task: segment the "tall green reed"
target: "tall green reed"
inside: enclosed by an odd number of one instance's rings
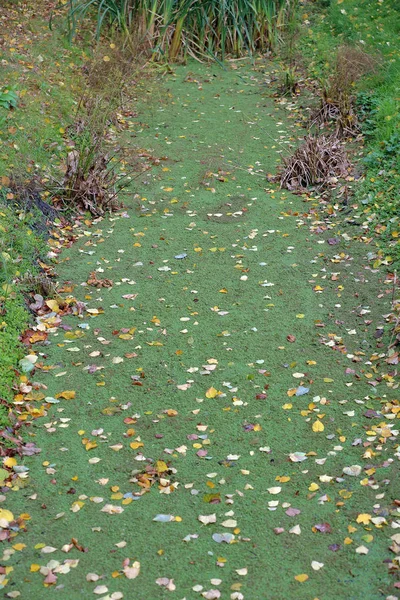
[[[69,0],[68,19],[70,34],[74,36],[78,22],[93,13],[96,17],[96,35],[99,36],[103,28],[108,27],[116,28],[129,36],[134,30],[153,52],[154,56],[166,56],[169,60],[174,61],[189,54],[197,57],[212,56],[223,57],[227,54],[237,56],[258,52],[275,51],[282,38],[282,34],[293,4],[296,0]]]

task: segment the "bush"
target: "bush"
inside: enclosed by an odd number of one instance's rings
[[[312,124],[322,126],[334,121],[337,136],[358,134],[360,130],[354,104],[356,99],[354,93],[355,85],[363,75],[373,72],[376,66],[376,60],[359,48],[354,46],[344,45],[338,49],[333,72],[326,80],[322,87],[320,106],[312,118]]]

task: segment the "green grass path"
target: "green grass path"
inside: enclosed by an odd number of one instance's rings
[[[390,536],[397,532],[386,524],[396,519],[395,436],[380,444],[394,422],[376,412],[371,420],[365,412],[383,410],[380,397],[395,398],[391,377],[368,384],[391,369],[383,359],[367,364],[377,345],[372,336],[390,302],[383,274],[366,269],[368,247],[337,227],[324,231],[324,222],[310,212],[313,205],[280,190],[266,180],[290,141],[301,135],[292,110],[271,101],[268,67],[228,69],[191,65],[154,84],[142,81],[140,94],[147,96],[125,139],[163,160],[137,182],[126,210],[86,227],[74,247],[62,253],[58,270],[59,280],[75,283],[74,295],[92,309],[104,309],[98,316],[66,317],[45,346],[39,347],[48,372],[37,370],[32,380],[44,383],[51,398],[68,389],[76,392],[75,399],[62,399],[29,429],[42,454],[22,461],[31,471],[24,488],[8,492],[6,504],[15,514],[30,513],[27,530],[12,541],[27,545],[13,550],[2,564],[13,567],[5,593],[18,591],[24,600],[97,598],[136,600],[178,599],[295,600],[380,599],[395,591],[384,560],[392,560]],[[113,282],[111,289],[82,286],[92,272]],[[88,552],[61,550],[74,537]],[[356,477],[343,474],[344,467],[361,466]],[[159,514],[172,516],[169,522],[154,521]],[[140,575],[128,568],[139,561]]]

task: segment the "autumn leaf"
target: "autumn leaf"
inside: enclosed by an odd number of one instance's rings
[[[130,443],[130,447],[134,450],[138,449],[139,448],[144,446],[143,442],[137,441],[135,441]]]
[[[324,431],[325,428],[321,420],[316,420],[312,425],[312,430],[315,432],[320,432]]]
[[[296,575],[295,578],[296,580],[302,583],[308,580],[309,578],[310,577],[306,574],[298,574],[300,575]]]
[[[75,391],[67,390],[55,395],[56,398],[62,398],[68,400],[74,399],[76,397],[76,393]]]

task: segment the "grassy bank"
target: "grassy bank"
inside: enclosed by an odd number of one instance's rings
[[[23,295],[14,281],[28,271],[33,274],[39,271],[38,259],[45,256],[45,229],[43,225],[43,216],[21,203],[15,205],[16,195],[10,180],[15,180],[22,189],[34,178],[45,179],[50,168],[55,170],[59,168],[66,151],[65,130],[73,117],[79,92],[79,71],[85,56],[78,47],[69,47],[61,27],[50,32],[48,24],[49,3],[39,1],[31,4],[7,2],[0,7],[0,28],[4,34],[0,43],[0,54],[2,79],[0,90],[0,355],[0,396],[5,402],[0,405],[0,430],[9,424],[7,403],[12,399],[12,385],[15,374],[14,370],[23,354],[23,347],[18,341],[29,319]],[[57,22],[61,25],[61,15]],[[43,226],[38,228],[39,221]]]
[[[3,199],[0,195],[0,352],[1,356],[0,377],[0,397],[8,403],[12,398],[12,386],[15,375],[14,369],[23,355],[23,349],[18,340],[27,325],[28,317],[23,296],[14,283],[14,279],[29,271],[33,274],[38,272],[37,261],[44,252],[44,239],[34,231],[34,215],[9,206],[3,194]],[[0,429],[9,424],[7,404],[0,404]]]
[[[342,44],[356,45],[376,58],[377,66],[374,73],[362,79],[355,90],[357,109],[365,139],[361,160],[365,178],[355,189],[355,199],[361,210],[361,219],[368,227],[369,235],[376,236],[381,260],[399,265],[400,249],[398,242],[400,235],[400,203],[399,199],[400,175],[400,52],[398,42],[400,31],[400,6],[396,1],[374,2],[367,0],[321,0],[303,6],[302,17],[305,32],[300,47],[307,65],[308,75],[324,82],[333,70],[337,48]]]

